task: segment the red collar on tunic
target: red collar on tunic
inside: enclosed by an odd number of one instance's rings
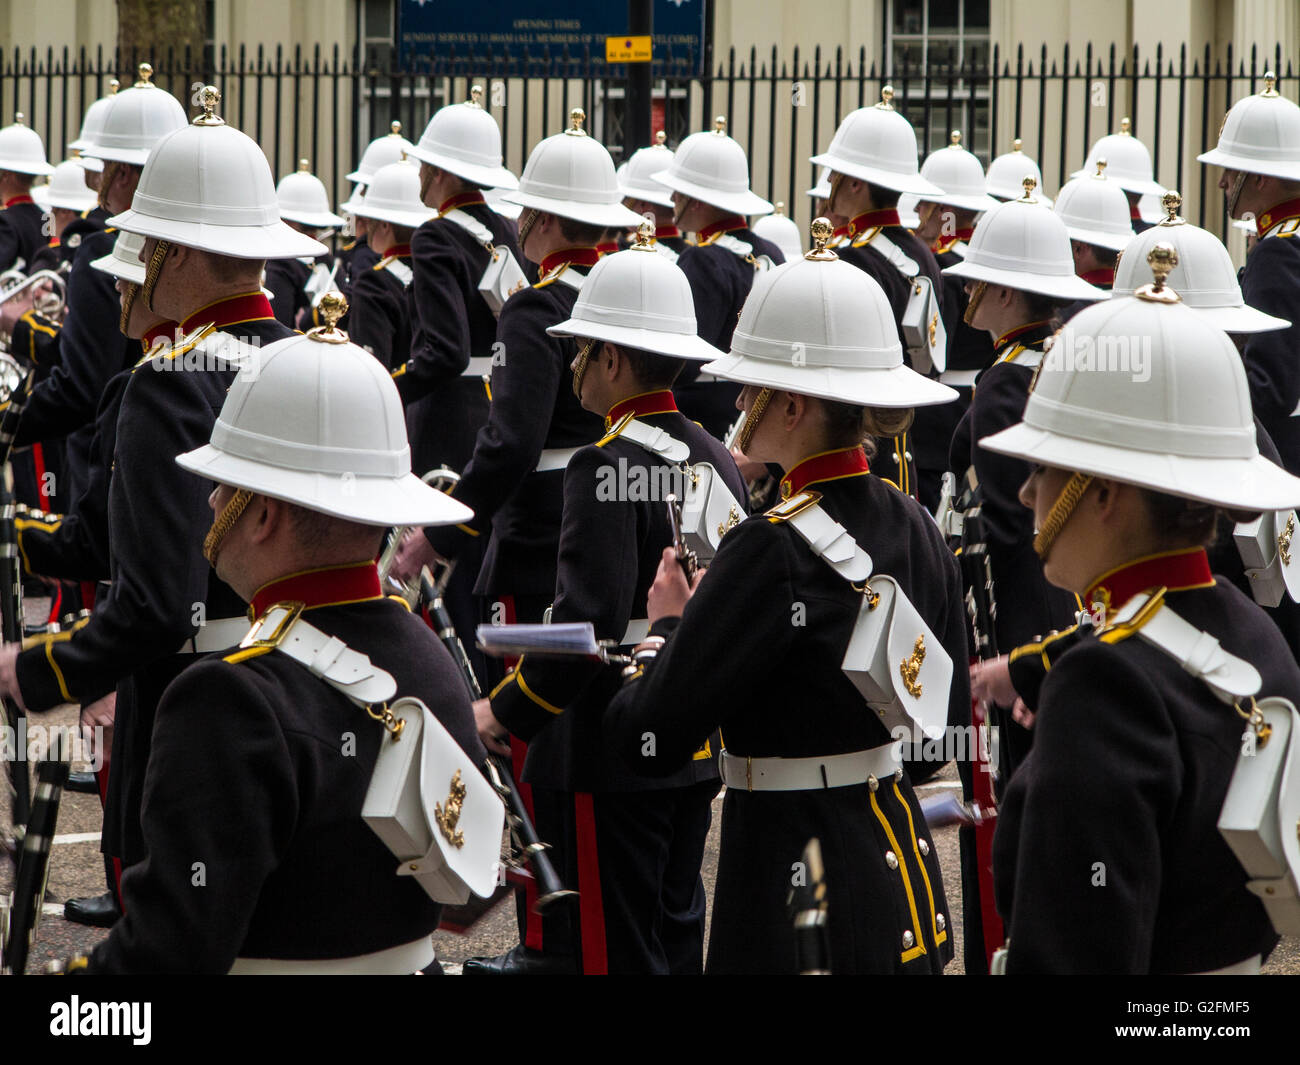
[[[611,407],[604,420],[607,432],[624,417],[628,415],[639,417],[679,411],[673,393],[669,390],[663,389],[635,395],[620,401]]]
[[[1101,268],[1085,272],[1080,275],[1080,279],[1095,286],[1108,289],[1112,288],[1114,283],[1115,268]]]
[[[257,590],[250,605],[253,617],[260,617],[272,606],[280,602],[303,602],[306,609],[375,600],[383,598],[376,563],[372,560],[306,570],[267,583]]]
[[[600,258],[600,254],[595,247],[587,248],[566,248],[552,253],[544,258],[539,267],[541,275],[545,276],[560,266],[569,265],[590,267],[595,265]]]
[[[1050,324],[1048,320],[1041,320],[1020,326],[1009,331],[996,339],[993,345],[995,351],[999,351],[1032,331],[1042,329]]]
[[[962,241],[969,241],[973,235],[973,227],[964,227],[956,230],[953,235],[946,237],[941,237],[931,246],[934,253],[939,254],[948,252],[958,243]]]
[[[614,254],[618,252],[619,248],[617,241],[600,242],[596,247],[596,251],[602,256]]]
[[[704,242],[724,233],[743,229],[747,227],[747,222],[745,218],[739,215],[729,215],[700,229],[697,236],[699,242]]]
[[[899,214],[896,208],[887,208],[866,212],[852,219],[848,225],[848,234],[853,236],[875,227],[898,226],[900,222]]]
[[[385,254],[385,257],[410,258],[412,254],[410,244],[398,244],[390,247]]]
[[[680,238],[681,234],[677,226],[673,225],[661,225],[656,227],[655,236],[655,240]]]
[[[1300,217],[1300,199],[1292,199],[1276,205],[1257,217],[1257,230],[1261,235],[1279,223],[1291,218]]]
[[[144,351],[149,352],[161,341],[173,341],[177,327],[175,323],[168,321],[157,324],[149,329],[141,339],[141,343]]]
[[[33,199],[30,195],[24,194],[12,197],[3,203],[3,208],[6,209],[19,204],[30,203],[34,203]]]
[[[1149,589],[1162,587],[1171,592],[1210,587],[1215,583],[1205,550],[1199,547],[1164,552],[1127,563],[1104,574],[1095,580],[1085,595],[1085,603],[1102,602],[1110,613],[1119,610],[1135,595]]]
[[[243,322],[273,318],[274,314],[269,301],[261,291],[232,296],[216,301],[197,310],[185,318],[181,325],[182,334],[187,334],[199,327],[210,323],[218,330]]]
[[[861,446],[820,453],[804,459],[786,473],[780,484],[781,496],[787,499],[801,492],[808,486],[815,483],[869,474],[869,463]]]
[[[1130,221],[1145,221],[1143,219],[1137,203],[1130,202]]]
[[[455,208],[479,204],[485,204],[486,202],[481,192],[476,190],[455,195],[447,199],[439,206],[438,211],[440,216]]]

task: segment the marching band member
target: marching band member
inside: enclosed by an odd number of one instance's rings
[[[219,577],[248,601],[256,620],[243,643],[187,668],[164,692],[155,717],[141,822],[147,857],[122,877],[126,915],[89,957],[71,968],[91,973],[412,972],[434,961],[430,937],[440,910],[413,877],[395,876],[393,855],[360,816],[385,730],[339,688],[366,686],[376,667],[391,675],[400,694],[421,698],[477,767],[484,761],[464,688],[449,654],[425,625],[402,605],[382,595],[375,563],[385,525],[456,521],[469,511],[411,476],[400,400],[387,374],[332,325],[267,346],[258,374],[237,376],[207,444],[175,458],[200,491],[217,482],[209,500],[214,520],[203,547]],[[267,615],[290,600],[296,609],[268,638]],[[345,682],[330,682],[345,653],[353,656]],[[229,797],[220,819],[211,815],[217,794]],[[314,657],[289,647],[315,638]],[[332,296],[323,313],[344,310]]]
[[[1122,189],[1126,197],[1130,223],[1134,232],[1142,233],[1153,224],[1144,218],[1139,208],[1143,196],[1162,197],[1167,190],[1154,180],[1153,167],[1150,151],[1142,141],[1132,135],[1130,118],[1123,117],[1119,132],[1101,137],[1091,147],[1082,168],[1070,175],[1073,180],[1095,175],[1099,163],[1106,163],[1106,177]]]
[[[1036,161],[1023,151],[1023,141],[1018,137],[1013,140],[1012,150],[996,157],[990,162],[985,178],[985,191],[993,198],[1002,201],[1017,200],[1023,193],[1023,182],[1026,177],[1032,177],[1038,190],[1037,198],[1047,206],[1051,206],[1052,200],[1040,191],[1045,188],[1041,171]]]
[[[880,103],[852,111],[840,124],[827,151],[810,161],[831,168],[830,210],[849,219],[845,243],[836,250],[842,259],[867,273],[886,292],[909,364],[931,373],[931,362],[942,361],[947,345],[940,340],[937,327],[942,320],[945,335],[950,332],[951,309],[942,304],[942,275],[928,246],[900,224],[897,206],[900,194],[937,195],[941,189],[919,174],[915,130],[892,105],[893,88],[885,85]],[[948,435],[940,428],[930,433],[922,417],[914,432],[904,433],[894,440],[876,442],[881,475],[894,481],[905,493],[918,497],[933,510],[937,502]],[[904,318],[921,278],[929,283],[931,304],[924,316],[929,324],[929,344],[912,345],[904,330]]]
[[[373,176],[381,167],[403,160],[411,147],[410,142],[401,135],[402,123],[396,120],[391,123],[389,133],[373,140],[367,145],[357,169],[345,176],[347,180],[355,183],[350,198],[339,205],[340,211],[350,219],[351,236],[337,252],[341,264],[337,280],[341,292],[350,300],[352,285],[356,277],[371,269],[379,257],[368,245],[368,227],[365,219],[356,217],[352,212]]]
[[[677,263],[687,275],[695,295],[699,336],[722,351],[728,348],[737,318],[758,273],[785,260],[776,245],[754,234],[747,217],[772,213],[773,205],[750,191],[749,161],[743,148],[726,133],[726,120],[719,115],[712,131],[693,134],[681,143],[664,170],[650,176],[672,192],[673,223],[680,231],[695,233],[695,244],[682,250]],[[733,420],[737,388],[732,384],[700,377],[701,370],[693,364],[682,373],[674,390],[682,411],[721,440]]]
[[[1224,190],[1226,211],[1231,219],[1254,218],[1259,233],[1241,274],[1241,287],[1246,303],[1259,311],[1291,322],[1289,329],[1257,334],[1248,340],[1242,353],[1251,387],[1252,407],[1280,452],[1286,469],[1300,474],[1300,420],[1293,416],[1300,404],[1300,364],[1294,356],[1300,344],[1300,242],[1293,238],[1300,229],[1300,107],[1276,93],[1273,74],[1266,73],[1264,91],[1237,102],[1227,114],[1215,148],[1197,157],[1203,163],[1222,167],[1219,187]]]
[[[1065,225],[1071,244],[1076,276],[1105,293],[1111,291],[1120,254],[1134,237],[1134,226],[1128,215],[1128,203],[1121,185],[1111,180],[1106,158],[1098,157],[1094,174],[1074,177],[1061,188],[1052,209]],[[1061,322],[1068,321],[1092,301],[1086,299],[1074,301],[1059,312]]]
[[[502,356],[491,366],[491,410],[454,494],[476,512],[471,522],[417,532],[405,541],[393,571],[405,580],[439,558],[457,560],[476,542],[490,536],[474,593],[485,599],[487,621],[539,622],[555,593],[563,494],[563,471],[574,452],[602,436],[601,417],[583,410],[569,383],[577,345],[571,338],[549,336],[546,329],[568,318],[598,254],[594,248],[607,228],[637,225],[642,219],[623,206],[610,153],[581,128],[585,115],[575,108],[567,131],[542,140],[532,151],[517,190],[506,197],[524,208],[519,224],[520,250],[541,272],[538,282],[509,296],[501,310],[495,342]],[[465,972],[572,970],[573,943],[555,943],[555,934],[526,916],[525,943],[504,958],[466,965]],[[563,813],[547,809],[534,795],[533,816],[542,839],[554,840]],[[469,114],[478,109],[457,104]],[[531,907],[521,900],[521,915]]]
[[[280,222],[269,168],[259,146],[214,115],[219,93],[209,86],[204,91],[204,115],[161,139],[148,156],[130,209],[109,219],[116,228],[144,236],[145,280],[138,297],[159,316],[179,322],[183,338],[162,357],[136,366],[123,393],[108,496],[112,583],[89,621],[75,632],[33,638],[28,647],[8,643],[0,654],[0,690],[37,711],[69,701],[91,703],[117,689],[117,716],[102,847],[128,866],[145,858],[146,850],[139,819],[155,708],[166,686],[200,652],[226,646],[237,636],[242,608],[237,595],[208,569],[202,552],[207,510],[204,488],[173,464],[174,455],[203,443],[238,368],[256,358],[260,345],[289,335],[274,318],[259,285],[265,258],[319,253],[322,246]],[[195,205],[194,189],[204,189],[210,199]]]
[[[35,255],[29,272],[45,269],[58,270],[64,263],[70,269],[74,253],[81,241],[65,243],[63,239],[72,223],[97,207],[97,195],[86,183],[86,169],[76,160],[67,160],[55,167],[48,184],[34,187],[32,195],[34,200],[49,216],[49,236],[45,247]]]
[[[31,194],[35,177],[51,175],[55,170],[47,161],[44,145],[39,135],[23,123],[23,114],[16,114],[14,123],[0,130],[0,272],[15,269],[28,271],[36,255],[46,243],[44,228],[44,212],[34,201]]]
[[[717,726],[728,744],[720,765],[727,788],[707,966],[709,973],[793,972],[796,954],[785,900],[808,838],[819,837],[825,858],[831,965],[836,973],[939,973],[952,954],[947,905],[935,852],[890,732],[845,670],[845,646],[870,597],[888,574],[931,632],[931,651],[962,663],[967,644],[957,565],[932,520],[916,502],[871,472],[863,441],[900,430],[915,405],[952,401],[952,391],[905,368],[892,311],[880,286],[824,249],[833,229],[824,219],[814,225],[815,252],[758,279],[736,329],[731,353],[709,369],[746,385],[739,401],[747,415],[737,444],[747,456],[782,466],[784,503],[729,530],[693,595],[669,550],[649,594],[651,634],[638,649],[645,673],[618,693],[605,717],[616,750],[649,773],[676,773]],[[969,710],[964,670],[955,670],[949,686],[938,664],[928,677],[918,649],[892,674],[911,678],[945,720],[958,723]]]
[[[1243,743],[1243,702],[1257,694],[1300,700],[1300,669],[1280,633],[1256,605],[1211,571],[1203,547],[1213,534],[1217,511],[1281,509],[1300,503],[1300,481],[1258,454],[1245,372],[1229,339],[1183,305],[1164,283],[1173,249],[1158,244],[1150,255],[1156,283],[1078,314],[1070,329],[1103,345],[1134,336],[1150,339],[1150,374],[1123,379],[1089,366],[1048,359],[1037,380],[1020,423],[981,440],[981,446],[1035,464],[1021,492],[1040,530],[1034,544],[1049,581],[1083,597],[1098,624],[1060,641],[1038,695],[1034,746],[1002,796],[994,845],[998,908],[1008,926],[1007,972],[1138,973],[1251,972],[1278,942],[1263,905],[1216,825]]]
[[[553,335],[578,337],[584,344],[574,364],[573,389],[587,410],[604,416],[606,433],[599,441],[578,451],[566,468],[553,622],[592,621],[597,636],[629,646],[645,636],[645,599],[665,548],[673,542],[661,486],[676,478],[678,499],[685,499],[693,467],[707,462],[733,498],[744,499],[744,484],[723,444],[678,411],[671,388],[684,360],[710,361],[723,355],[697,335],[691,286],[682,272],[654,252],[653,223],[642,222],[636,247],[603,259],[594,266],[568,320],[548,329]],[[652,778],[611,750],[601,730],[602,716],[619,683],[616,670],[593,663],[524,657],[491,695],[490,707],[475,708],[490,737],[503,726],[529,744],[522,778],[534,789],[553,792],[552,806],[566,811],[560,853],[568,862],[566,882],[579,891],[579,950],[581,972],[701,974],[703,967],[705,897],[699,871],[719,780],[712,750],[707,745],[673,775]]]
[[[961,145],[961,132],[953,130],[948,148],[929,154],[920,168],[920,176],[940,188],[940,193],[917,197],[918,226],[913,233],[929,246],[941,271],[963,261],[975,228],[977,216],[997,206],[998,201],[984,192],[985,175],[978,158]],[[995,358],[989,334],[965,321],[968,300],[961,278],[943,273],[943,304],[953,314],[954,328],[950,330],[946,364],[938,379],[958,392],[958,401],[925,409],[925,428],[938,440],[950,441],[970,402],[976,376],[993,362]],[[917,473],[923,480],[932,477],[932,473]]]
[[[416,230],[436,213],[421,202],[419,169],[412,161],[404,160],[378,169],[351,210],[354,217],[367,220],[368,244],[381,257],[372,268],[354,279],[349,312],[352,341],[370,351],[390,372],[405,361],[411,350],[410,286],[413,278],[411,240]]]
[[[653,222],[655,227],[654,248],[673,263],[689,245],[674,221],[673,193],[653,176],[668,169],[675,155],[666,145],[666,133],[661,129],[656,135],[655,144],[637,150],[617,172],[625,206]]]
[[[312,317],[313,299],[312,287],[319,269],[328,274],[333,264],[333,256],[326,250],[318,255],[272,260],[267,263],[265,286],[270,292],[275,317],[284,325],[295,328]],[[282,178],[276,188],[280,217],[291,228],[316,240],[328,235],[329,230],[343,225],[345,220],[331,211],[328,194],[319,178],[311,173],[309,161],[301,158],[297,171]]]

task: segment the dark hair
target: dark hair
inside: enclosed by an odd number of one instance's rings
[[[1117,268],[1120,256],[1120,251],[1112,248],[1094,244],[1086,244],[1093,256],[1101,262],[1106,264],[1111,269]]]
[[[413,237],[416,227],[402,226],[389,222],[395,239],[398,244],[405,244],[409,245]]]
[[[900,192],[883,186],[868,182],[867,187],[875,209],[896,208],[900,198]]]
[[[606,231],[605,227],[580,222],[576,220],[557,215],[560,232],[566,241],[570,241],[574,246],[593,247],[602,242]]]
[[[1158,533],[1169,540],[1189,546],[1207,546],[1214,541],[1220,510],[1214,505],[1147,489],[1141,489],[1142,497]]]
[[[18,184],[23,187],[31,189],[36,179],[36,175],[15,171],[7,171],[11,178]]]
[[[631,347],[619,346],[619,352],[628,364],[633,376],[648,388],[659,389],[671,388],[686,364],[684,360],[652,353]]]
[[[1060,309],[1064,306],[1064,302],[1042,294],[1021,289],[1020,293],[1028,315],[1027,321],[1031,322],[1052,320],[1056,318]]]
[[[874,438],[896,436],[906,431],[912,424],[914,413],[913,408],[879,408],[821,399],[825,415],[829,445],[836,448],[864,445],[869,458],[874,457]]]
[[[344,545],[356,542],[369,546],[373,541],[373,554],[377,557],[384,532],[383,528],[336,517],[295,504],[288,503],[289,518],[299,545],[307,553],[330,551]]]

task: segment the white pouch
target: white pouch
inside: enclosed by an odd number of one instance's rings
[[[901,323],[908,354],[912,356],[913,368],[923,375],[933,370],[943,372],[946,368],[947,335],[931,280],[924,275],[910,278],[911,290]]]
[[[692,466],[691,480],[682,507],[682,532],[688,547],[695,552],[698,562],[706,566],[716,553],[720,541],[727,532],[746,518],[745,510],[730,491],[723,479],[710,463],[697,463]]]
[[[423,701],[407,697],[395,701],[389,709],[397,720],[403,722],[399,733],[385,733],[362,811],[362,818],[401,862],[396,874],[414,877],[429,896],[439,903],[464,904],[471,893],[488,898],[496,887],[505,812],[501,798]]]
[[[1253,521],[1235,525],[1233,537],[1251,583],[1251,591],[1257,603],[1266,607],[1275,607],[1280,603],[1284,594],[1294,601],[1300,601],[1300,558],[1292,557],[1291,544],[1297,525],[1297,513],[1292,511],[1266,511]],[[1300,544],[1296,553],[1300,556]]]
[[[842,668],[891,733],[900,727],[910,731],[919,727],[928,739],[941,739],[946,728],[953,667],[951,658],[892,577],[876,575],[870,578],[843,661]]]
[[[498,316],[507,299],[516,292],[529,286],[522,268],[508,247],[504,245],[491,246],[491,255],[486,268],[478,284],[478,289],[494,316]]]

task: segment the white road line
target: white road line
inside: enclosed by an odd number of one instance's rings
[[[932,789],[959,790],[962,786],[959,781],[935,781],[915,786],[914,790],[919,792]]]
[[[76,844],[94,842],[99,842],[101,839],[101,832],[86,832],[84,833],[63,834],[54,836],[52,843],[56,845],[63,844]]]
[[[42,908],[42,916],[53,916],[64,917],[64,904],[43,903]]]

